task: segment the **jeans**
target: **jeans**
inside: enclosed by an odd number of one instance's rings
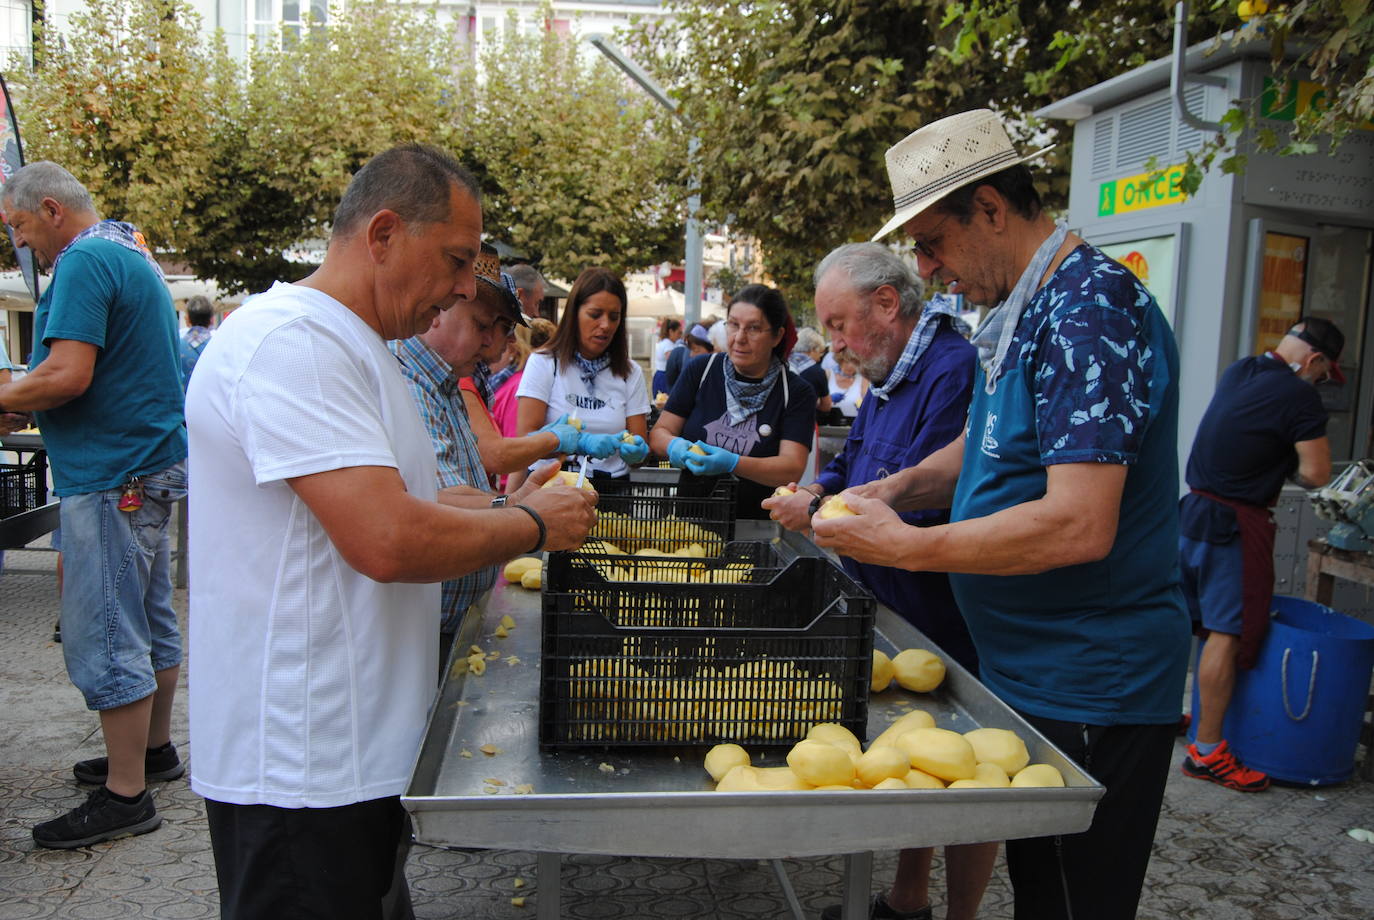
[[[186,495],[185,463],[142,477],[142,507],[130,512],[117,509],[124,488],[62,497],[60,509],[65,572],[61,611],[62,646],[69,676],[92,710],[113,709],[151,696],[156,690],[155,672],[181,664],[182,654],[181,636],[171,601],[170,552],[167,529],[175,503]]]

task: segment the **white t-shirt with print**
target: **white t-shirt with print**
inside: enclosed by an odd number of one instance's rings
[[[629,378],[618,378],[608,366],[594,379],[594,394],[584,384],[575,363],[559,371],[555,356],[545,353],[534,353],[529,358],[517,392],[517,397],[530,397],[544,401],[548,406],[545,425],[565,414],[575,414],[581,418],[586,432],[595,433],[618,434],[626,429],[626,418],[638,415],[647,415],[650,405],[642,368],[632,361]],[[629,467],[616,453],[604,460],[593,460],[588,468],[617,476],[627,474]]]
[[[439,617],[439,585],[380,584],[347,565],[315,516],[285,482],[289,478],[355,466],[395,467],[411,494],[428,501],[436,498],[436,469],[430,441],[394,357],[377,334],[342,304],[313,289],[280,283],[229,316],[208,344],[189,387],[186,407],[190,444],[190,553],[189,702],[193,791],[215,801],[285,807],[331,807],[400,794],[404,790],[434,693]]]

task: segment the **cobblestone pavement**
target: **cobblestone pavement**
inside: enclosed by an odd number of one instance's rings
[[[9,552],[0,590],[0,919],[207,918],[218,915],[215,881],[202,804],[183,779],[153,787],[164,825],[151,834],[66,852],[36,849],[30,835],[31,826],[79,803],[86,792],[71,779],[71,763],[104,753],[97,722],[66,679],[59,645],[50,641],[56,610],[52,552]],[[1374,827],[1374,784],[1357,781],[1325,788],[1274,788],[1262,795],[1241,795],[1175,774],[1171,778],[1139,917],[1149,920],[1196,917],[1211,920],[1369,920],[1374,914],[1374,847],[1346,836],[1351,827]],[[770,867],[760,862],[645,859],[574,856],[563,861],[563,915],[572,918],[781,918],[789,914]],[[419,918],[532,918],[538,896],[534,853],[502,851],[464,853],[416,846],[407,865],[413,898]],[[810,916],[837,897],[843,868],[839,859],[788,860],[787,869]],[[1000,865],[980,915],[991,920],[1010,920],[1012,894]],[[186,739],[185,694],[179,698],[173,738],[184,750]],[[887,854],[876,861],[877,884],[890,880],[895,861]],[[510,903],[517,894],[529,898],[523,908]]]

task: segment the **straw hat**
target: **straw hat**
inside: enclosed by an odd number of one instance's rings
[[[500,309],[514,323],[526,327],[528,323],[524,316],[513,279],[508,273],[501,271],[499,258],[496,249],[483,241],[479,254],[474,260],[474,268],[477,284],[476,288],[477,299]]]
[[[876,241],[904,224],[953,190],[1011,166],[1036,158],[1053,149],[1053,144],[1024,157],[1019,156],[996,113],[987,109],[979,109],[947,117],[922,127],[888,149],[886,163],[893,192],[895,215],[871,238]]]

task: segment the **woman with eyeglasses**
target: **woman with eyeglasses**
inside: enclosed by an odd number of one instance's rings
[[[551,342],[528,358],[518,390],[517,431],[522,435],[548,430],[565,435],[569,417],[579,418],[583,427],[573,443],[559,443],[561,453],[590,456],[590,476],[621,478],[628,476],[629,465],[641,462],[649,452],[645,439],[649,399],[642,368],[630,358],[625,318],[627,299],[625,287],[617,275],[602,267],[585,268],[573,284],[564,311]],[[525,478],[524,473],[511,474],[507,489],[513,492]]]
[[[797,337],[787,305],[780,291],[755,283],[736,293],[726,315],[726,351],[691,359],[676,382],[661,415],[649,437],[654,453],[668,458],[671,464],[701,478],[734,473],[740,480],[737,496],[737,518],[764,519],[769,515],[759,505],[778,486],[802,479],[812,438],[817,397],[812,388],[786,366],[786,357]]]

